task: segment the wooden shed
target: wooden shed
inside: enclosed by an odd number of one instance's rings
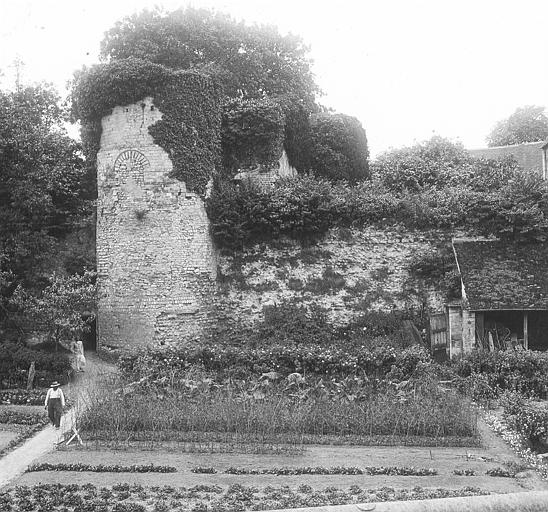
[[[469,240],[454,239],[452,244],[461,279],[462,295],[460,302],[448,304],[444,313],[434,316],[431,322],[431,338],[438,346],[444,343],[447,355],[452,358],[461,353],[467,353],[477,348],[488,350],[502,350],[520,347],[537,350],[548,350],[548,243],[514,243],[501,241]]]

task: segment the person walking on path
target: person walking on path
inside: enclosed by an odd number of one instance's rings
[[[76,371],[83,372],[86,365],[86,360],[84,354],[84,349],[82,340],[77,340],[73,342],[73,353],[75,354],[76,362]]]
[[[60,428],[60,422],[65,404],[65,398],[63,392],[60,388],[60,385],[56,380],[48,390],[45,401],[45,408],[48,412],[48,417],[57,430]]]

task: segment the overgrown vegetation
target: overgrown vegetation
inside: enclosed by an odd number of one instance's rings
[[[476,350],[452,362],[452,368],[459,377],[463,379],[461,387],[476,398],[494,398],[504,391],[516,391],[527,397],[545,397],[548,390],[548,353],[544,352],[525,350],[490,351]]]
[[[24,290],[29,295],[37,295],[46,284],[46,277],[54,268],[60,272],[83,272],[85,265],[94,266],[94,252],[76,244],[68,255],[63,250],[72,235],[90,231],[95,187],[93,175],[82,158],[79,144],[69,137],[64,124],[67,119],[66,111],[61,105],[61,98],[50,86],[19,86],[14,92],[0,92],[0,328],[10,334],[22,328],[15,318],[12,300],[15,289]]]
[[[213,236],[219,246],[231,249],[236,249],[264,240],[273,240],[283,235],[302,240],[314,240],[323,235],[331,228],[357,227],[371,225],[400,225],[408,229],[447,228],[462,228],[471,233],[496,236],[511,240],[546,240],[548,236],[548,187],[541,177],[515,169],[510,173],[511,179],[501,179],[500,185],[484,184],[476,189],[465,176],[460,176],[461,168],[456,166],[452,171],[458,184],[439,187],[430,186],[413,192],[406,189],[399,191],[390,190],[379,180],[365,182],[353,187],[341,183],[335,184],[310,176],[301,176],[295,179],[279,181],[272,189],[265,190],[243,185],[237,187],[228,183],[219,183],[208,200],[207,207]],[[484,173],[484,164],[478,166],[475,172]]]
[[[123,60],[115,60],[110,63],[95,65],[76,74],[72,94],[73,117],[83,123],[82,137],[87,157],[94,162],[98,151],[101,132],[100,124],[102,117],[110,113],[115,106],[122,106],[141,101],[148,96],[153,96],[155,105],[163,114],[162,119],[150,127],[150,132],[156,143],[165,149],[173,163],[173,176],[183,181],[189,189],[202,194],[220,161],[220,108],[221,94],[219,85],[205,75],[194,71],[175,71],[159,64],[136,58],[130,58]]]

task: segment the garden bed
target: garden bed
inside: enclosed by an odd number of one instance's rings
[[[479,488],[467,487],[457,490],[441,489],[432,489],[417,487],[410,489],[395,489],[387,486],[375,489],[363,489],[358,486],[342,489],[334,487],[318,490],[308,485],[301,485],[294,490],[288,487],[270,486],[259,488],[235,484],[225,489],[215,485],[197,485],[189,488],[168,486],[156,487],[145,487],[139,484],[127,484],[121,483],[108,488],[104,487],[99,488],[91,484],[79,485],[42,484],[33,487],[21,486],[0,493],[0,507],[5,512],[18,512],[22,510],[33,512],[46,509],[50,512],[85,510],[97,512],[174,512],[178,511],[223,512],[290,508],[386,501],[413,500],[484,495],[489,493]]]
[[[0,457],[6,453],[19,446],[27,439],[43,428],[49,421],[47,415],[42,407],[34,406],[8,406],[4,405],[0,407],[0,433],[6,442],[0,444]]]
[[[56,451],[41,458],[37,463],[47,463],[60,468],[74,467],[75,471],[48,471],[25,473],[13,483],[19,485],[32,485],[42,482],[47,483],[80,484],[91,483],[97,486],[109,486],[122,482],[153,486],[157,485],[190,486],[203,484],[220,486],[224,489],[236,483],[260,487],[286,485],[293,489],[305,484],[317,489],[331,487],[346,488],[352,485],[372,487],[388,486],[411,489],[415,486],[451,489],[456,490],[466,486],[480,487],[491,492],[518,492],[523,489],[548,490],[548,482],[543,481],[532,472],[525,479],[507,478],[497,478],[487,475],[487,471],[506,466],[506,462],[512,458],[511,450],[502,444],[501,449],[425,448],[400,447],[308,446],[300,454],[214,453],[182,453],[177,451],[149,450],[86,450],[72,445],[61,451]],[[91,466],[112,466],[118,468],[135,466],[148,467],[152,465],[176,468],[174,473],[100,472],[80,471],[82,461]],[[399,468],[399,470],[384,469],[379,471],[387,474],[321,474],[326,472],[300,471],[304,468],[330,468],[334,466],[365,468]],[[404,474],[402,469],[411,467],[431,469],[437,475],[418,475]],[[216,469],[216,473],[199,474],[192,471],[196,467]],[[227,473],[231,468],[236,468],[240,474]],[[285,468],[284,474],[278,475],[280,468]],[[463,472],[460,476],[454,475],[455,470]],[[258,469],[262,470],[260,474],[253,474]],[[465,473],[473,471],[474,475]]]

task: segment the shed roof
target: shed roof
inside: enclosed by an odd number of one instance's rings
[[[499,241],[474,241],[454,240],[453,244],[470,310],[509,310],[548,309],[548,243],[514,243]]]

